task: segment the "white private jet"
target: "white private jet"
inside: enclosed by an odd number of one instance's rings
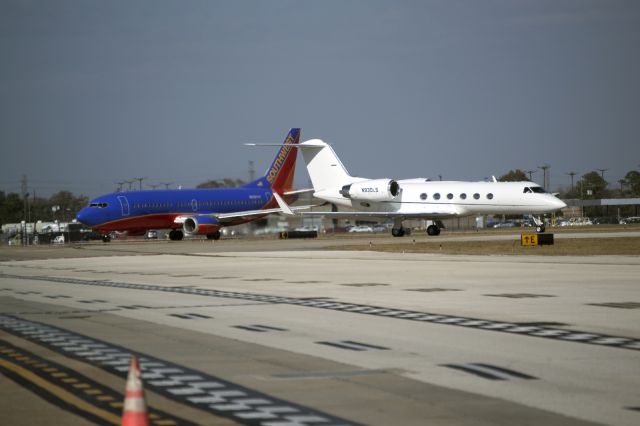
[[[439,220],[456,217],[491,214],[536,214],[553,212],[568,206],[553,194],[546,193],[540,185],[532,182],[499,182],[495,179],[491,182],[443,181],[433,181],[423,178],[397,180],[391,179],[370,179],[351,176],[338,157],[331,146],[319,139],[313,139],[299,144],[296,148],[301,149],[313,187],[313,196],[330,203],[350,208],[356,211],[334,212],[298,212],[299,215],[352,218],[392,218],[394,223],[391,233],[394,237],[401,237],[406,234],[401,222],[407,219],[426,219],[435,222],[426,228],[429,235],[440,235]],[[285,214],[294,214],[279,196],[276,200]],[[544,232],[544,224],[539,218],[535,218],[538,232]]]

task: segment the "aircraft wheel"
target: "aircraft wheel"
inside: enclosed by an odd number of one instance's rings
[[[107,243],[111,241],[111,236],[110,238],[109,234],[102,235],[102,238],[101,238],[104,243]]]
[[[541,226],[537,226],[536,231],[539,233],[544,233],[545,231],[545,226],[543,225],[539,225]]]
[[[402,237],[405,235],[405,231],[404,228],[392,228],[392,236],[397,237]]]
[[[431,236],[436,236],[440,234],[440,229],[438,226],[434,225],[429,225],[427,228],[427,234]]]
[[[173,241],[178,241],[183,239],[183,234],[181,231],[177,230],[173,230],[169,232],[169,239]]]
[[[218,230],[217,232],[211,233],[206,235],[206,236],[208,240],[214,240],[216,241],[220,239],[221,235],[221,234]]]

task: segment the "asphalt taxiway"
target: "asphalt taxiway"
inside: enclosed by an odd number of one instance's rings
[[[155,410],[152,424],[401,424],[476,425],[481,424],[636,425],[640,419],[640,299],[638,295],[640,256],[560,257],[456,256],[325,251],[313,243],[264,241],[246,243],[118,244],[67,248],[0,262],[0,402],[0,414],[13,424],[46,424],[53,417],[66,424],[111,423],[124,387],[124,373],[130,352],[140,355],[150,407]]]

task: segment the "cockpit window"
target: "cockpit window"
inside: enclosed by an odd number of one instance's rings
[[[108,203],[101,202],[103,203],[91,203],[90,202],[89,207],[103,208],[106,208],[108,205]]]
[[[525,193],[545,193],[544,189],[538,186],[534,186],[536,187],[525,187],[523,191]]]

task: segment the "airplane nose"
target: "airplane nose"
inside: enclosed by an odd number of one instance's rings
[[[88,216],[89,216],[86,208],[82,208],[76,215],[76,217],[77,221],[85,225],[90,225],[88,222]]]
[[[563,201],[556,197],[553,198],[555,198],[553,202],[554,202],[554,207],[557,209],[562,209],[568,206],[567,205],[564,201]]]

